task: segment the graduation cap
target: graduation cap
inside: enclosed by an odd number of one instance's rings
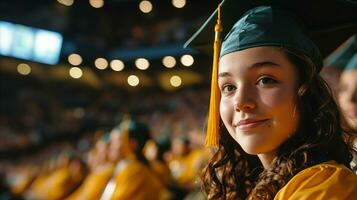
[[[352,70],[352,69],[356,70],[357,68],[357,50],[354,55],[347,64],[345,70]]]
[[[185,47],[190,47],[208,53],[213,52],[213,62],[210,103],[206,141],[206,145],[211,146],[217,146],[219,142],[219,105],[220,93],[217,82],[218,68],[219,57],[232,52],[254,47],[263,46],[277,46],[290,48],[299,51],[308,57],[314,63],[319,71],[322,66],[322,57],[328,54],[351,35],[357,32],[357,2],[340,0],[316,0],[312,1],[304,0],[295,0],[291,1],[281,0],[223,0],[216,10],[196,33],[185,43]]]
[[[141,146],[140,148],[142,148],[145,143],[151,138],[149,127],[145,124],[134,119],[128,115],[126,115],[123,119],[119,126],[119,130],[125,134],[126,134],[128,139],[133,139],[139,142]]]
[[[344,70],[349,65],[350,68],[353,64],[352,60],[355,55],[357,52],[357,33],[354,35],[345,42],[340,46],[330,55],[325,59],[324,64],[325,66],[337,68],[341,70]],[[350,60],[352,64],[349,64]]]
[[[307,34],[319,48],[323,56],[324,57],[328,55],[351,36],[357,32],[357,0],[271,0],[223,0],[221,3],[222,17],[221,15],[223,30],[221,34],[223,39],[234,25],[247,11],[259,6],[268,6],[279,7],[295,15],[300,20],[307,29]],[[213,50],[214,27],[217,19],[218,9],[217,8],[201,27],[184,45],[185,47],[189,47],[211,55]],[[289,27],[281,27],[282,32]]]

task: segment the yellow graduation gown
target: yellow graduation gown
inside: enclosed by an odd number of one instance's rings
[[[39,199],[39,197],[38,197],[41,193],[46,184],[46,180],[47,180],[50,174],[46,173],[41,173],[43,174],[39,174],[32,183],[30,187],[27,191],[25,195],[27,198],[34,199],[35,197]]]
[[[291,179],[277,194],[273,200],[357,200],[357,175],[355,174],[344,166],[333,161],[329,161],[324,163],[313,166],[304,170],[300,172]]]
[[[34,179],[35,179],[34,174],[34,173],[28,170],[27,171],[23,171],[13,175],[14,176],[14,180],[12,184],[11,183],[10,188],[12,192],[13,193],[17,195],[21,195],[31,184]]]
[[[68,197],[67,196],[66,200],[98,200],[100,197],[113,172],[114,168],[114,164],[107,164],[98,167],[91,173],[87,176],[81,186],[72,194]]]
[[[150,165],[153,170],[164,185],[169,185],[172,181],[173,183],[173,178],[172,178],[170,170],[168,166],[162,161],[155,160],[150,162]]]
[[[129,161],[128,165],[123,169],[119,173],[115,178],[115,188],[113,193],[110,199],[113,200],[157,200],[161,199],[164,189],[162,185],[158,179],[148,167],[136,160],[131,160],[133,161]]]
[[[37,181],[35,186],[31,192],[30,195],[30,199],[45,200],[57,200],[62,199],[66,195],[81,181],[82,175],[80,174],[72,174],[69,168],[65,167],[63,167],[56,170],[50,174],[38,180]]]
[[[190,184],[194,184],[199,177],[199,175],[204,166],[207,162],[210,156],[209,152],[205,149],[194,149],[196,150],[192,150],[189,154],[185,156],[179,157],[170,162],[170,167],[175,178],[179,184],[183,185]]]

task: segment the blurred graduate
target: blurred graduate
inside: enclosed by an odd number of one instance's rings
[[[145,144],[151,139],[149,128],[143,123],[133,120],[125,119],[121,124],[119,130],[117,140],[120,151],[121,158],[116,165],[111,179],[107,185],[100,199],[103,200],[138,200],[165,199],[166,191],[164,186],[153,170],[150,166],[148,161],[145,157],[143,151]]]

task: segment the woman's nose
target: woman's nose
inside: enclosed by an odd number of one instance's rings
[[[256,106],[255,100],[254,99],[253,90],[248,87],[240,87],[242,88],[238,89],[235,95],[234,106],[235,111],[239,112],[243,111],[242,112],[254,109]]]

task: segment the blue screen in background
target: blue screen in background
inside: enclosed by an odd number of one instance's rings
[[[63,39],[62,35],[56,32],[49,31],[25,26],[6,22],[0,20],[0,54],[17,58],[53,65],[58,63],[60,55],[62,44]]]

